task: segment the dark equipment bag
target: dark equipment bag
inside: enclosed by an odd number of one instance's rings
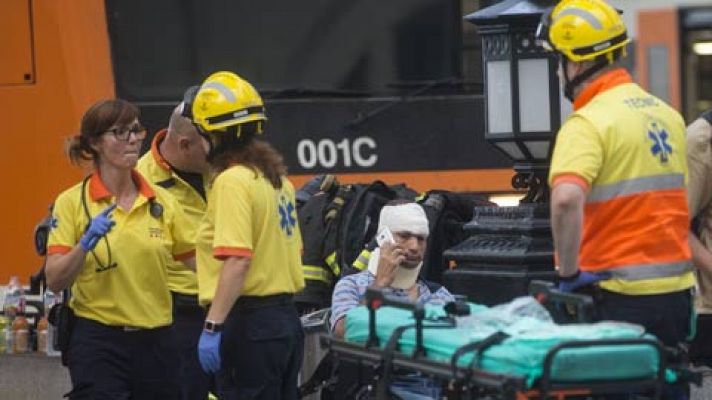
[[[404,185],[389,186],[379,180],[369,184],[340,184],[332,175],[322,179],[321,191],[308,198],[298,209],[298,218],[304,246],[302,260],[306,288],[294,298],[300,311],[307,312],[330,306],[331,294],[336,281],[342,276],[362,270],[352,265],[366,245],[375,236],[380,212],[382,207],[391,200],[398,198],[414,200],[417,193]]]
[[[68,303],[69,293],[66,289],[63,298],[63,302],[53,306],[49,313],[48,320],[57,329],[57,333],[55,346],[62,352],[61,358],[63,366],[68,366],[69,349],[72,331],[73,331],[76,320],[75,315]]]
[[[449,268],[448,260],[443,257],[443,252],[466,239],[469,235],[463,230],[464,225],[472,220],[475,206],[485,206],[496,205],[483,196],[470,193],[459,193],[441,190],[431,190],[424,194],[418,201],[424,209],[429,222],[429,229],[430,233],[427,241],[426,252],[419,278],[429,281],[442,283],[442,273]]]

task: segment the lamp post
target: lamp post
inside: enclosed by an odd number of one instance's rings
[[[570,111],[570,103],[562,100],[557,73],[557,60],[553,54],[546,51],[535,38],[536,30],[542,15],[556,2],[551,0],[506,0],[466,16],[466,20],[476,25],[482,41],[482,47],[486,111],[485,139],[514,162],[515,175],[511,184],[518,189],[530,189],[521,203],[544,202],[548,200],[547,177],[553,142],[562,120]]]
[[[547,176],[555,136],[561,124],[562,118],[570,112],[570,104],[563,100],[559,86],[556,57],[542,48],[535,37],[541,17],[556,2],[552,0],[506,0],[464,17],[477,26],[482,42],[486,113],[485,140],[514,161],[515,175],[511,184],[516,188],[527,188],[528,192],[517,207],[475,206],[472,220],[463,227],[470,235],[466,240],[445,251],[444,256],[451,261],[451,269],[443,273],[443,282],[451,291],[467,295],[471,301],[488,305],[499,304],[527,294],[530,282],[534,280],[556,280],[549,213]]]

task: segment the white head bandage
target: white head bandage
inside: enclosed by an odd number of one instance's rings
[[[380,212],[379,221],[378,232],[380,232],[386,227],[392,232],[408,232],[412,234],[427,237],[429,233],[428,221],[423,207],[416,203],[407,203],[398,205],[384,206]]]
[[[407,232],[414,235],[427,237],[429,233],[429,227],[426,215],[422,207],[416,203],[408,203],[398,205],[384,206],[380,213],[378,230],[379,234],[384,228],[388,228],[392,232]],[[400,289],[410,289],[415,283],[422,265],[422,261],[421,264],[412,269],[400,267],[396,269],[394,281],[391,286]],[[377,274],[378,266],[380,255],[380,249],[375,249],[371,254],[369,260],[368,269],[373,275]]]

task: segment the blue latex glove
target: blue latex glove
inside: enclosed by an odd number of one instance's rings
[[[111,212],[116,208],[116,204],[112,204],[106,208],[98,215],[92,219],[89,226],[80,240],[80,247],[86,252],[93,250],[100,239],[108,233],[114,225],[116,223],[111,218]]]
[[[568,280],[561,279],[558,288],[560,291],[569,293],[574,291],[579,288],[585,286],[604,280],[611,279],[611,272],[591,273],[583,271],[579,271],[575,278]]]
[[[217,373],[221,366],[220,345],[222,332],[209,332],[204,330],[201,334],[198,346],[198,358],[203,370],[207,373]]]

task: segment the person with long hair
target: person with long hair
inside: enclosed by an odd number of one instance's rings
[[[221,399],[297,399],[297,377],[302,362],[304,336],[292,295],[304,287],[301,265],[301,236],[297,223],[294,188],[286,178],[286,170],[281,156],[271,145],[259,138],[266,120],[264,105],[258,93],[248,82],[231,72],[218,72],[207,78],[196,95],[193,105],[193,118],[199,130],[210,142],[208,160],[215,173],[209,192],[206,214],[198,230],[196,242],[199,301],[209,308],[198,349],[200,361],[206,372],[220,372],[231,380],[219,394]]]
[[[166,270],[173,257],[194,266],[194,250],[193,231],[187,229],[186,217],[171,195],[159,187],[153,186],[134,170],[146,131],[138,120],[139,112],[136,106],[124,100],[115,99],[99,101],[88,109],[82,118],[80,134],[69,140],[68,153],[72,162],[81,165],[88,161],[93,167],[93,172],[82,181],[61,193],[55,201],[48,243],[46,274],[48,287],[55,292],[71,287],[70,308],[73,314],[67,360],[75,398],[102,399],[163,399],[176,398],[176,357],[173,351],[171,299],[167,283]]]

